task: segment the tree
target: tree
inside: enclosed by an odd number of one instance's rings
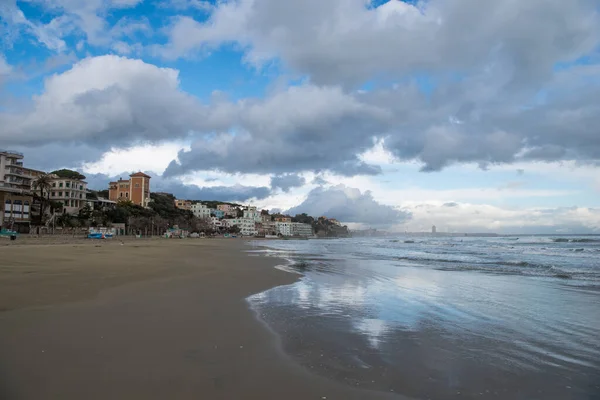
[[[232,225],[228,230],[229,233],[234,234],[239,234],[241,230],[238,225]]]
[[[56,170],[50,173],[58,176],[62,178],[78,180],[84,180],[86,177],[80,173],[79,172],[67,169],[59,169],[61,170]]]
[[[43,222],[43,216],[46,208],[44,191],[48,194],[48,192],[51,187],[52,179],[50,175],[46,174],[41,174],[37,179],[33,181],[33,186],[32,184],[34,190],[39,190],[40,209],[39,214],[39,224],[41,225]]]
[[[206,234],[211,234],[214,232],[214,228],[210,219],[206,218],[195,218],[193,229],[195,231],[199,233],[203,232]]]
[[[92,214],[92,209],[88,203],[87,203],[80,209],[79,210],[78,215],[78,219],[81,221],[87,221],[91,218]]]

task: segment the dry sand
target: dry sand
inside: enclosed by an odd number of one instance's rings
[[[391,394],[361,391],[312,374],[293,362],[281,352],[278,339],[248,308],[245,297],[277,285],[292,283],[296,276],[271,268],[278,260],[247,256],[243,251],[248,247],[242,240],[111,240],[94,242],[69,238],[60,239],[70,244],[49,244],[57,239],[20,239],[14,242],[0,242],[0,399],[355,399],[393,398]]]

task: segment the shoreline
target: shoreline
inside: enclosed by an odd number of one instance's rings
[[[0,269],[0,397],[28,399],[47,398],[76,399],[135,398],[199,398],[220,399],[243,398],[329,399],[400,398],[384,393],[363,391],[310,373],[282,351],[279,338],[247,303],[247,297],[274,287],[293,283],[298,277],[274,268],[281,261],[274,257],[250,257],[246,240],[172,240],[144,239],[127,240],[123,244],[113,241],[75,242],[62,244],[16,243],[1,248]]]

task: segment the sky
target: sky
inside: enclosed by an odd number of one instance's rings
[[[106,189],[109,181],[139,170],[152,175],[151,190],[172,192],[179,198],[241,202],[268,209],[338,218],[353,228],[373,228],[397,231],[429,231],[434,224],[440,232],[487,232],[528,234],[600,233],[600,0],[504,0],[492,2],[477,0],[217,0],[0,0],[0,147],[24,152],[27,167],[48,170],[71,167],[86,174],[90,189]]]

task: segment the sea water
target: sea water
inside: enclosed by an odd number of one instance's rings
[[[387,391],[424,399],[483,398],[521,399],[600,399],[600,237],[537,237],[435,237],[359,238],[327,240],[253,242],[252,254],[286,259],[281,269],[299,274],[300,280],[292,285],[277,287],[250,297],[248,301],[262,319],[281,337],[284,350],[309,370],[360,388]]]

